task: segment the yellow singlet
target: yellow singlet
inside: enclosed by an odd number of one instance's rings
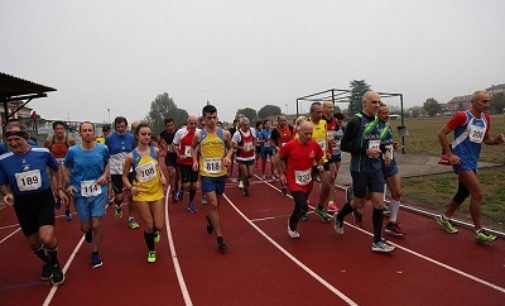
[[[313,132],[312,139],[316,141],[319,145],[321,148],[323,152],[323,159],[322,157],[323,163],[324,163],[328,162],[327,155],[327,125],[326,121],[321,119],[322,120],[319,120],[318,124],[313,123]],[[299,137],[298,133],[296,133],[295,137],[293,138],[298,139]],[[311,120],[308,121],[312,122]]]
[[[219,177],[227,175],[227,168],[222,166],[222,161],[225,156],[226,151],[225,146],[224,137],[221,129],[218,129],[217,133],[213,134],[209,134],[204,130],[202,130],[200,143],[201,155],[199,169],[199,175],[209,177]]]
[[[134,159],[135,178],[133,184],[140,192],[136,195],[132,195],[132,199],[135,201],[149,202],[150,201],[156,201],[164,197],[162,184],[160,179],[161,175],[157,160],[151,156],[155,150],[151,147],[150,148],[151,154],[146,156],[140,156],[136,150],[132,151]]]

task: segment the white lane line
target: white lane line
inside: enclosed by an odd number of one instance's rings
[[[390,241],[387,242],[391,244],[406,252],[424,260],[432,263],[462,276],[476,282],[505,294],[505,288],[499,286],[463,271],[451,266],[436,260],[428,256],[419,253],[415,251],[402,246]],[[365,234],[373,237],[373,233],[367,231],[358,227],[348,223],[349,222],[343,222],[348,226]],[[266,182],[264,183],[274,189],[281,191],[278,188]],[[288,194],[288,197],[292,198],[292,196]]]
[[[344,294],[308,267],[286,250],[274,240],[243,214],[224,193],[223,196],[235,211],[251,226],[258,232],[275,247],[291,260],[298,266],[333,293],[350,305],[359,305]]]
[[[193,305],[186,285],[178,259],[176,252],[172,234],[171,229],[168,212],[168,206],[170,187],[168,187],[165,196],[165,218],[167,235],[169,243],[170,252],[171,252],[175,271],[177,276],[177,278],[184,301],[186,306],[191,306]]]
[[[10,225],[1,226],[0,229],[0,230],[7,229],[15,227],[17,227],[20,225],[18,224],[12,224]]]
[[[77,253],[81,247],[84,241],[84,234],[79,241],[71,254],[71,255],[65,264],[63,268],[63,272],[66,276],[66,273],[74,259]],[[53,285],[50,291],[42,305],[46,306],[50,305],[51,302],[58,289],[58,286],[54,285]]]
[[[1,244],[7,240],[21,230],[20,226],[19,228],[14,231],[1,240],[0,239],[0,244]]]

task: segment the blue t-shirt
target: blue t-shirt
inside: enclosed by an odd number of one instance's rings
[[[31,147],[27,153],[23,154],[17,154],[13,152],[6,153],[0,156],[0,185],[5,185],[9,184],[11,190],[15,196],[25,195],[37,193],[45,190],[50,187],[51,183],[47,169],[48,167],[57,170],[59,165],[54,157],[47,148],[43,148]]]
[[[259,133],[258,138],[263,140],[265,141],[262,147],[262,152],[269,152],[273,150],[273,149],[270,144],[271,132],[271,130],[269,129],[264,129]]]
[[[123,175],[123,165],[127,155],[134,149],[135,145],[135,139],[132,133],[127,131],[124,135],[120,135],[115,132],[109,135],[106,140],[106,144],[109,150],[110,156],[110,171],[112,175]]]
[[[65,157],[64,165],[71,170],[71,183],[78,191],[73,195],[76,197],[82,197],[81,192],[81,185],[83,181],[95,181],[104,173],[105,167],[109,161],[109,152],[106,145],[97,143],[94,149],[88,151],[83,149],[79,144],[70,147]],[[107,192],[106,183],[101,185],[102,193]]]

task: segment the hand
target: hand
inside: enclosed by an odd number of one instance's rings
[[[504,134],[500,134],[496,136],[495,139],[495,143],[497,144],[501,144],[505,142],[505,136]]]
[[[97,179],[95,183],[98,185],[101,185],[107,182],[107,180],[106,176],[102,176],[104,175],[101,176]]]
[[[223,158],[222,162],[224,167],[229,167],[231,164],[231,159],[227,156]]]
[[[193,161],[193,163],[192,167],[193,171],[198,171],[199,167],[198,163],[197,161]]]
[[[160,180],[163,187],[166,187],[167,183],[167,182],[164,175],[162,175],[161,178],[161,180]]]
[[[395,140],[394,142],[393,140],[393,148],[396,150],[398,150],[400,146],[400,143],[399,142]]]
[[[3,199],[6,204],[12,206],[13,204],[14,198],[12,193],[7,193],[4,197]]]
[[[286,186],[287,184],[287,179],[285,175],[283,174],[281,174],[279,178],[280,181],[283,186]]]
[[[132,186],[130,189],[132,195],[137,195],[141,192],[136,188],[138,187]]]
[[[386,151],[385,155],[384,153],[384,162],[386,167],[390,167],[391,165],[392,160],[391,157],[391,153],[389,151]]]
[[[68,202],[69,204],[69,200],[67,195],[64,191],[63,189],[58,189],[58,196],[61,201],[63,205],[67,205]],[[75,187],[69,186],[70,187],[66,189],[69,189],[71,187],[75,190]]]
[[[324,166],[322,165],[318,165],[317,168],[320,173],[323,173],[324,171]]]
[[[67,193],[65,194],[74,195],[77,191],[77,189],[72,185],[71,185],[67,187],[65,191]],[[63,191],[63,189],[59,189],[62,191]]]
[[[450,164],[453,165],[457,165],[461,163],[459,162],[461,162],[459,157],[458,156],[454,154],[450,154],[449,156],[448,154],[448,159]]]
[[[366,154],[369,158],[379,158],[381,154],[381,150],[378,148],[370,148],[372,149],[367,149]]]

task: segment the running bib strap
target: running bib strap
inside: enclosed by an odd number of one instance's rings
[[[31,191],[40,189],[42,185],[41,173],[39,169],[18,173],[15,173],[16,182],[19,190],[22,192],[27,191]]]
[[[213,174],[217,174],[221,172],[221,158],[206,158],[204,161],[204,169],[206,173]]]
[[[311,173],[312,169],[310,167],[309,169],[303,170],[295,170],[295,182],[297,185],[304,186],[308,184],[312,181]]]
[[[144,164],[140,166],[135,169],[136,171],[138,181],[142,183],[147,182],[155,178],[156,178],[156,165],[152,161]]]
[[[81,181],[81,195],[84,197],[89,197],[96,196],[100,195],[102,191],[101,186],[96,184],[96,180],[91,180],[89,181]]]

